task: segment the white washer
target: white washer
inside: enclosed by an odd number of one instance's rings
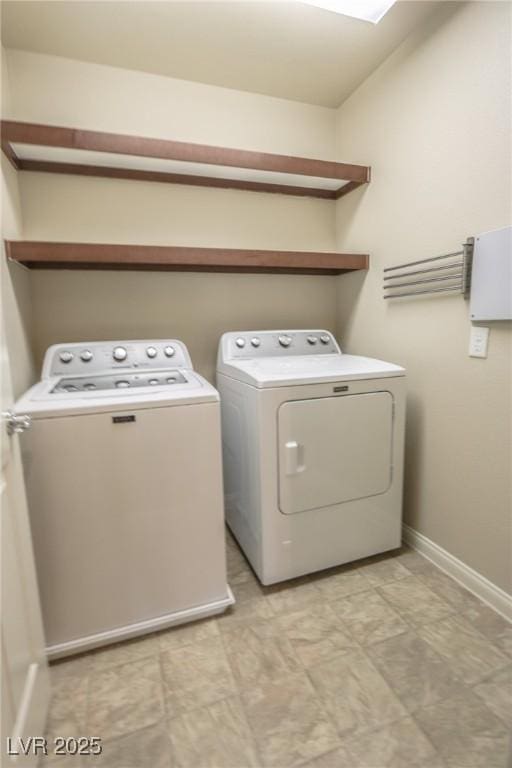
[[[60,656],[220,612],[234,602],[226,580],[219,396],[216,390],[194,371],[185,345],[175,340],[99,342],[51,346],[46,353],[41,380],[17,402],[15,412],[31,416],[31,429],[21,438],[33,538],[49,656]]]
[[[229,525],[263,584],[270,584],[399,547],[401,539],[401,521],[405,403],[405,369],[379,360],[343,354],[332,335],[327,331],[293,331],[229,332],[220,339],[216,380],[221,397],[226,515]]]

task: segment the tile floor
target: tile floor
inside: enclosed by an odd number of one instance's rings
[[[102,756],[55,758],[45,764],[52,766],[119,768],[262,768],[504,768],[507,762],[509,720],[512,713],[512,626],[418,554],[407,549],[271,587],[261,588],[233,539],[228,535],[227,556],[230,582],[238,604],[225,615],[114,646],[52,665],[53,698],[49,721],[49,736],[99,735],[103,741]]]

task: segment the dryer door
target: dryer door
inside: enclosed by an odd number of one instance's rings
[[[384,493],[390,487],[392,472],[392,448],[393,398],[389,391],[285,402],[278,410],[279,463],[279,505],[281,513],[290,514],[320,508]]]

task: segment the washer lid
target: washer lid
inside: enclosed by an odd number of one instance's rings
[[[397,365],[375,359],[344,354],[334,355],[314,355],[287,357],[273,357],[245,360],[233,360],[220,366],[218,372],[256,387],[261,388],[353,380],[376,379],[401,376],[405,376],[405,369]]]

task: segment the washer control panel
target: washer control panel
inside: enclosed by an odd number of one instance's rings
[[[222,346],[224,359],[230,358],[243,359],[278,356],[320,355],[327,354],[340,354],[341,350],[333,336],[330,332],[323,330],[283,330],[281,331],[265,331],[231,332],[224,335],[222,339]]]
[[[118,370],[150,370],[168,369],[171,363],[173,368],[193,369],[186,346],[180,340],[164,340],[149,340],[71,343],[54,345],[47,350],[44,361],[42,379],[60,375],[78,375],[103,373]]]

